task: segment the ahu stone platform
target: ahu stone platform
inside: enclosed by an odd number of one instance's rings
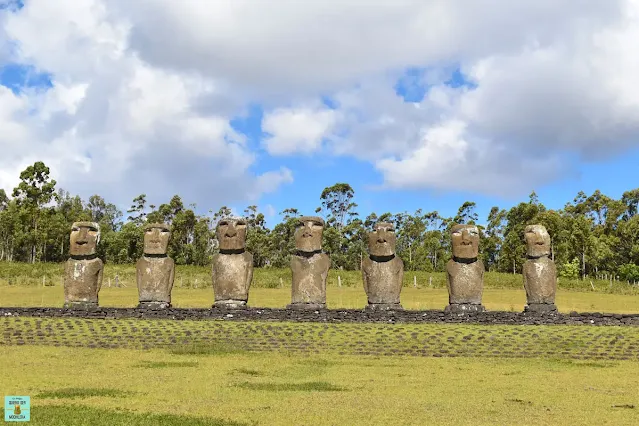
[[[299,322],[334,323],[446,323],[536,325],[586,325],[609,326],[639,326],[639,314],[582,313],[572,312],[568,314],[552,313],[490,311],[466,313],[449,313],[439,310],[418,311],[414,310],[384,311],[357,309],[343,309],[299,310],[264,308],[227,309],[221,308],[206,309],[184,308],[170,308],[162,310],[156,310],[132,308],[109,308],[101,307],[90,310],[73,310],[43,307],[33,308],[18,308],[2,307],[0,311],[0,317],[49,317],[99,319],[133,318],[144,319],[181,320]]]

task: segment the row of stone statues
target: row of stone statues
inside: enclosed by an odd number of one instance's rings
[[[220,221],[215,229],[220,252],[213,256],[212,277],[215,307],[235,309],[246,306],[253,274],[253,256],[246,249],[247,222],[243,219],[228,218]],[[331,258],[320,249],[325,222],[320,217],[302,216],[294,235],[296,251],[291,257],[292,285],[291,303],[287,309],[322,309],[326,307],[326,284]],[[362,259],[363,286],[368,299],[367,309],[374,310],[402,309],[400,301],[404,270],[403,262],[396,254],[396,237],[393,224],[379,221],[368,235],[368,255]],[[103,264],[95,252],[100,238],[99,224],[89,222],[78,222],[73,224],[70,237],[70,257],[66,264],[64,285],[65,295],[65,308],[89,309],[98,307],[98,295],[102,282]],[[479,229],[473,225],[455,225],[451,230],[452,258],[447,265],[449,299],[448,312],[479,312],[484,310],[482,303],[484,266],[479,256]],[[166,255],[171,231],[166,224],[146,224],[144,235],[144,254],[136,264],[136,277],[139,294],[139,308],[158,309],[170,307],[175,268],[173,260]],[[555,312],[556,272],[555,264],[550,258],[550,237],[543,225],[530,225],[525,228],[527,259],[523,268],[524,287],[527,295],[526,311]]]

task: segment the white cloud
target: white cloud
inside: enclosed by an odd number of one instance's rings
[[[198,103],[203,96],[215,98],[218,88],[215,79],[201,73],[164,69],[140,60],[139,53],[127,47],[130,23],[115,15],[105,2],[94,0],[81,3],[67,2],[67,8],[47,1],[32,0],[19,12],[2,14],[3,29],[17,45],[14,60],[51,74],[53,86],[49,91],[26,89],[18,97],[0,85],[0,129],[3,135],[0,168],[12,170],[0,176],[0,187],[10,190],[17,182],[20,170],[37,160],[44,160],[61,187],[87,196],[96,192],[121,205],[126,205],[135,196],[144,191],[153,203],[165,202],[173,193],[179,193],[186,201],[207,200],[201,203],[203,208],[215,208],[222,204],[258,197],[292,180],[290,171],[276,170],[257,177],[248,170],[256,160],[243,137],[232,128],[230,111],[204,111]]]
[[[87,195],[96,191],[121,204],[141,192],[160,202],[177,192],[187,200],[207,200],[206,209],[255,198],[293,181],[291,170],[277,167],[258,176],[250,171],[257,160],[254,143],[232,129],[230,120],[254,102],[265,107],[262,145],[272,157],[299,154],[352,156],[368,162],[382,174],[385,187],[459,189],[498,194],[524,192],[571,172],[563,157],[567,153],[589,159],[605,158],[639,144],[639,56],[635,47],[639,34],[639,0],[582,1],[576,6],[574,0],[467,1],[457,0],[417,0],[320,2],[227,0],[212,1],[186,0],[86,0],[30,0],[20,12],[0,12],[0,45],[0,62],[12,50],[14,60],[51,74],[54,86],[47,92],[26,90],[19,95],[0,90],[0,127],[2,148],[0,186],[9,190],[14,183],[6,171],[24,167],[37,156],[51,166],[63,187]],[[407,66],[429,69],[419,82],[430,86],[422,101],[409,104],[395,94],[394,84]],[[475,87],[450,87],[444,83],[458,65]],[[320,101],[326,95],[336,103],[329,109]]]
[[[333,110],[326,108],[315,108],[303,107],[301,108],[290,108],[276,109],[265,116],[262,125],[263,131],[271,134],[264,141],[267,152],[272,155],[284,155],[296,153],[308,154],[318,150],[325,136],[329,134],[336,121],[336,114]]]

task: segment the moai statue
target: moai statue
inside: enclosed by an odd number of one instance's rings
[[[364,289],[367,295],[368,301],[367,310],[383,310],[402,309],[400,302],[400,293],[402,288],[404,268],[403,261],[395,253],[396,237],[393,223],[380,222],[375,225],[374,231],[368,234],[369,256],[362,259],[362,273]]]
[[[249,290],[253,275],[253,255],[246,251],[246,238],[247,224],[246,220],[228,218],[219,221],[216,230],[216,234],[219,245],[219,253],[214,255],[212,271],[214,296],[215,300],[213,307],[232,309],[245,308],[248,300]]]
[[[75,222],[72,226],[70,237],[70,256],[65,266],[64,289],[65,300],[64,309],[98,309],[98,294],[102,284],[103,274],[103,261],[97,257],[96,249],[100,239],[99,224],[92,222]]]
[[[139,295],[139,303],[138,308],[153,309],[162,309],[171,307],[171,292],[174,284],[175,268],[174,260],[167,256],[167,250],[170,237],[170,229],[166,224],[154,223],[145,225],[144,242],[144,254],[136,263],[136,278]]]
[[[324,227],[324,221],[321,217],[303,216],[294,234],[296,250],[295,254],[291,256],[292,284],[292,299],[287,308],[292,309],[324,309],[326,305],[326,284],[330,262],[329,256],[321,251],[322,235]]]
[[[546,229],[543,225],[530,225],[525,228],[525,237],[527,249],[527,259],[523,267],[523,278],[527,299],[527,305],[524,312],[556,312],[555,298],[557,283],[556,267],[554,262],[549,258],[550,252],[550,237]]]
[[[478,258],[479,240],[479,231],[475,225],[456,225],[451,228],[452,250],[453,257],[447,264],[448,289],[449,293],[449,304],[444,311],[458,313],[467,312],[480,312],[485,310],[482,304],[483,278],[485,269],[482,260]]]

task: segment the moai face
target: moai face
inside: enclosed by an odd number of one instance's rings
[[[374,231],[368,234],[368,241],[369,253],[373,256],[391,256],[395,254],[396,236],[394,226],[392,223],[380,222],[375,225]]]
[[[324,225],[324,221],[321,217],[306,216],[300,217],[300,223],[294,233],[296,249],[303,252],[313,252],[321,250],[322,236]]]
[[[525,237],[527,248],[527,255],[533,257],[538,257],[550,254],[550,237],[546,229],[543,225],[530,225],[525,228]]]
[[[227,218],[219,221],[216,230],[216,234],[220,250],[240,250],[245,249],[246,241],[247,222],[243,219],[237,219]]]
[[[454,225],[451,230],[452,248],[453,256],[462,259],[473,259],[478,257],[479,245],[479,231],[476,225]]]
[[[152,224],[145,225],[144,242],[144,253],[152,255],[163,255],[167,253],[169,239],[171,234],[169,227],[165,224],[156,223]]]
[[[100,239],[100,234],[99,225],[94,222],[75,222],[72,226],[70,237],[70,255],[75,256],[84,256],[96,254],[97,245]]]

